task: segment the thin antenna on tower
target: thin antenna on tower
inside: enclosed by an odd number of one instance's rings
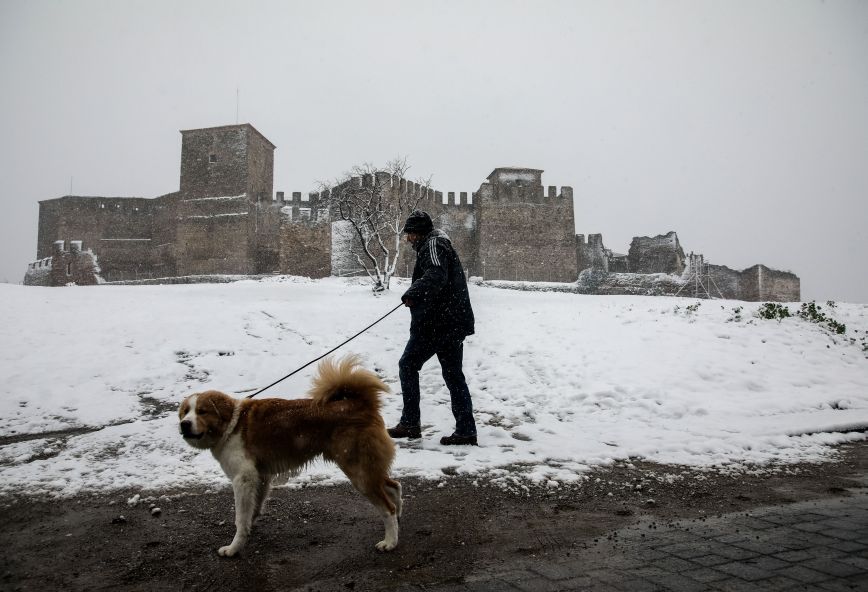
[[[240,90],[238,86],[236,89],[236,124],[240,123],[239,122],[239,116],[240,94]]]

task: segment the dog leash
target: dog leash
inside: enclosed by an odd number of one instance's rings
[[[308,366],[330,354],[357,337],[390,315],[404,305],[402,302],[371,324],[332,349],[302,366],[292,372],[269,385],[246,397],[247,399],[252,398],[275,385],[295,374]]]

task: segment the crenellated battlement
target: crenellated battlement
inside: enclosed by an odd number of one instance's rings
[[[53,257],[48,257],[29,263],[28,266],[28,270],[38,270],[43,269],[50,268],[52,263]]]
[[[301,192],[299,191],[291,192],[289,196],[282,192],[277,192],[273,201],[278,204],[283,205],[317,204],[329,200],[329,191],[317,192]]]
[[[481,185],[478,193],[481,198],[497,202],[523,204],[529,203],[558,205],[565,203],[572,204],[573,190],[572,186],[562,186],[559,190],[557,186],[527,185],[516,183],[493,184],[486,182]]]
[[[441,201],[442,205],[461,206],[468,206],[472,207],[476,198],[476,192],[468,192],[464,191],[460,192],[455,192],[451,191],[446,193],[446,198]]]
[[[89,249],[83,250],[83,240],[69,240],[67,245],[67,240],[57,240],[52,243],[52,255],[29,263],[24,278],[24,285],[36,286],[93,285],[103,282],[95,254]]]
[[[582,234],[576,234],[576,242],[578,246],[587,246],[598,247],[603,248],[602,234],[588,234],[586,240],[586,235]]]
[[[374,175],[366,175],[350,177],[347,181],[335,187],[332,191],[339,192],[345,187],[360,188],[383,186],[389,191],[401,194],[411,199],[417,199],[430,202],[424,207],[451,206],[466,208],[473,208],[478,192],[456,191],[443,192],[416,182],[384,172],[379,172]],[[329,189],[321,192],[306,192],[295,191],[288,194],[283,191],[277,191],[273,199],[273,203],[282,206],[310,207],[314,208],[326,206],[330,196]]]

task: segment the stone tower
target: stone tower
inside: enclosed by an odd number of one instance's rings
[[[478,261],[486,278],[511,280],[518,279],[537,281],[574,282],[578,275],[576,249],[575,222],[571,187],[563,186],[559,194],[556,186],[549,186],[547,192],[541,182],[542,170],[525,168],[497,168],[488,177],[476,194]]]
[[[226,126],[182,131],[180,190],[176,246],[178,275],[214,274],[249,274],[277,270],[277,256],[264,255],[263,242],[268,240],[260,225],[260,209],[271,207],[273,188],[273,154],[275,146],[250,124]]]

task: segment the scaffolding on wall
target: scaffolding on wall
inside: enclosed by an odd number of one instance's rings
[[[688,293],[683,294],[681,293],[692,289],[693,293],[692,296],[696,298],[715,299],[724,299],[722,292],[717,285],[713,278],[708,272],[708,265],[704,260],[704,256],[700,254],[695,254],[691,252],[688,258],[688,274],[684,284],[675,295],[679,296],[683,295],[687,297]]]

